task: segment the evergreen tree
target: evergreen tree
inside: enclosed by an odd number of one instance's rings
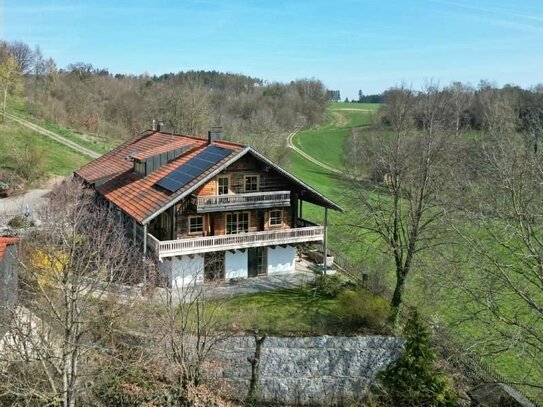
[[[457,405],[454,394],[447,377],[434,366],[435,355],[430,342],[430,333],[421,321],[417,312],[414,310],[404,329],[405,349],[403,354],[383,372],[378,376],[383,388],[379,398],[387,405],[402,406],[451,407]]]

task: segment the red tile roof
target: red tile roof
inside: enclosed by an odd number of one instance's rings
[[[231,150],[231,154],[205,172],[201,174],[179,190],[173,193],[154,185],[161,179],[201,152],[207,145],[207,140],[195,137],[155,132],[149,132],[133,139],[76,171],[79,176],[89,183],[93,183],[106,177],[107,181],[96,188],[97,192],[140,223],[168,204],[199,181],[231,158],[234,153],[243,149],[243,145],[222,141],[215,141],[213,144],[226,149]],[[133,172],[133,163],[126,157],[131,156],[145,157],[189,145],[193,147],[182,155],[144,177]]]
[[[201,181],[226,163],[239,156],[239,153],[250,151],[258,158],[275,167],[275,164],[263,156],[243,145],[225,141],[214,141],[213,145],[230,150],[230,154],[207,170],[199,175],[175,192],[171,192],[154,184],[184,164],[203,150],[208,144],[207,139],[190,136],[148,131],[121,145],[110,152],[91,162],[74,173],[90,184],[97,184],[96,191],[101,195],[139,223],[143,223],[170,207],[181,196],[189,192]],[[190,146],[189,150],[146,176],[138,175],[133,172],[133,163],[131,157],[141,159],[185,146]],[[339,206],[320,194],[309,186],[277,166],[278,170],[305,190],[308,200],[319,205],[341,210]]]
[[[9,245],[15,244],[19,242],[19,238],[13,237],[1,237],[0,235],[0,260],[2,260],[7,247]]]
[[[138,160],[142,160],[149,157],[174,150],[183,147],[191,147],[191,143],[187,144],[187,138],[178,138],[173,139],[170,143],[160,146],[144,151],[132,155],[132,157]],[[200,142],[198,139],[198,145]]]
[[[188,136],[165,133],[154,131],[148,131],[133,138],[95,160],[87,164],[74,173],[89,183],[94,183],[101,180],[107,180],[132,169],[133,164],[129,157],[163,147],[169,144],[175,143],[176,148],[192,144],[199,145],[205,145],[207,140]]]

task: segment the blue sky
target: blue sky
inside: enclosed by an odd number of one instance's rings
[[[454,80],[476,83],[483,78],[501,85],[508,83],[528,86],[543,82],[543,0],[329,0],[325,1],[281,0],[270,1],[166,0],[156,1],[144,0],[124,1],[108,0],[0,0],[0,35],[7,40],[21,40],[33,45],[39,44],[45,55],[52,56],[60,67],[79,61],[89,62],[98,67],[107,67],[111,72],[156,74],[193,69],[213,69],[250,75],[272,81],[282,81],[310,77],[321,79],[330,89],[340,89],[342,97],[356,97],[359,88],[366,94],[381,91],[391,86],[403,83],[418,88],[430,79],[445,85]]]

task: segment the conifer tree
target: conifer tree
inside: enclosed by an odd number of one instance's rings
[[[384,371],[378,376],[383,388],[380,399],[387,405],[402,406],[449,407],[457,405],[447,377],[435,367],[435,355],[430,340],[430,334],[427,328],[421,321],[417,312],[413,311],[404,329],[405,349],[402,355]]]

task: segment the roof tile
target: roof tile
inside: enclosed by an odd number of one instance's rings
[[[213,144],[231,151],[232,153],[174,193],[154,185],[161,179],[182,165],[202,151],[207,145],[207,140],[195,137],[155,132],[148,132],[127,142],[110,152],[83,167],[75,173],[90,184],[106,177],[106,182],[96,188],[98,192],[138,222],[142,222],[180,195],[201,179],[219,167],[230,158],[237,151],[241,150],[244,146],[229,142],[217,141]],[[126,157],[146,157],[188,145],[193,145],[192,149],[144,177],[132,173],[133,163]]]
[[[2,260],[5,252],[8,245],[10,245],[18,243],[20,239],[15,237],[4,237],[0,236],[0,260]]]

